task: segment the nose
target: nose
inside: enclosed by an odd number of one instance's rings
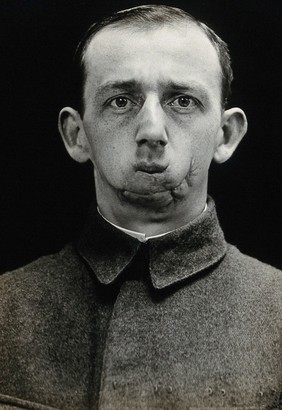
[[[160,103],[158,99],[153,97],[147,99],[144,103],[142,108],[139,113],[139,120],[136,138],[137,145],[140,147],[146,145],[152,148],[156,148],[165,147],[168,142],[168,138],[165,121],[165,114]]]

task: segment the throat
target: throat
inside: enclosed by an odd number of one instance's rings
[[[103,215],[99,209],[99,207],[97,207],[97,209],[102,218],[108,223],[115,227],[115,228],[120,230],[126,234],[138,240],[143,243],[146,243],[149,239],[153,239],[159,237],[164,236],[172,231],[165,232],[157,235],[155,235],[149,236],[144,233],[137,231],[130,230],[115,224],[110,221]]]
[[[135,202],[125,201],[123,200],[111,207],[108,201],[106,204],[98,202],[99,211],[104,218],[110,223],[119,228],[143,235],[145,238],[165,234],[183,226],[187,224],[197,217],[205,209],[206,197],[203,201],[198,202],[197,206],[191,207],[184,201],[177,201],[171,200],[166,207],[144,207],[140,202],[138,207]]]

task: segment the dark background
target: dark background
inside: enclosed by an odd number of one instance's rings
[[[139,5],[138,1],[106,1],[2,0],[0,4],[1,18],[1,96],[3,101],[1,111],[0,187],[0,273],[20,266],[43,254],[58,250],[75,235],[88,208],[93,195],[92,171],[90,164],[77,164],[67,156],[57,130],[57,114],[64,105],[69,105],[71,84],[66,80],[75,47],[86,27],[99,16],[112,11]],[[209,191],[216,200],[219,216],[228,241],[237,245],[242,251],[278,267],[282,268],[281,245],[281,98],[281,68],[280,47],[282,40],[282,4],[281,0],[245,1],[188,0],[184,1],[153,1],[182,8],[211,25],[230,46],[235,76],[232,103],[244,109],[249,121],[249,132],[232,158],[225,165],[212,165]]]

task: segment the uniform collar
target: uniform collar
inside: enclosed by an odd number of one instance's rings
[[[226,252],[226,244],[223,233],[219,225],[213,200],[209,196],[206,211],[190,223],[164,236],[148,240],[147,244],[149,257],[149,269],[152,283],[155,288],[161,289],[181,281],[210,267],[222,259]],[[90,211],[88,220],[77,242],[77,250],[93,271],[100,283],[107,285],[113,283],[117,278],[131,262],[141,246],[139,241],[123,232],[107,222],[98,214],[97,209],[93,206]]]
[[[140,242],[145,243],[149,240],[152,239],[154,239],[167,235],[167,234],[172,232],[173,231],[169,231],[161,234],[150,236],[146,236],[146,234],[139,232],[127,229],[122,227],[115,224],[110,221],[104,216],[103,215],[99,209],[98,205],[97,208],[97,210],[100,215],[110,224],[127,234],[139,240]],[[204,208],[203,213],[207,208],[207,203]]]

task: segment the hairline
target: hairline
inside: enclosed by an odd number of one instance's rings
[[[177,27],[177,22],[193,27],[198,28],[206,37],[216,53],[220,69],[221,83],[220,85],[221,89],[221,104],[224,109],[231,91],[230,89],[230,85],[233,78],[232,71],[230,64],[230,57],[228,48],[225,42],[208,26],[185,11],[181,10],[186,15],[173,16],[172,21],[141,21],[128,19],[106,22],[104,24],[94,23],[90,28],[94,28],[93,32],[86,39],[83,43],[83,47],[81,48],[78,56],[80,68],[82,71],[82,85],[81,95],[83,108],[84,106],[84,94],[86,81],[88,73],[86,68],[87,63],[86,58],[87,52],[92,42],[98,34],[107,29],[109,30],[114,29],[122,29],[142,32],[146,32],[148,30],[156,30],[161,27]],[[226,71],[223,67],[223,63],[222,59],[223,55],[221,49],[222,45],[226,46],[225,55],[229,60],[229,78],[226,77]],[[226,84],[227,86],[227,92],[226,89]],[[95,30],[96,25],[97,30]]]

